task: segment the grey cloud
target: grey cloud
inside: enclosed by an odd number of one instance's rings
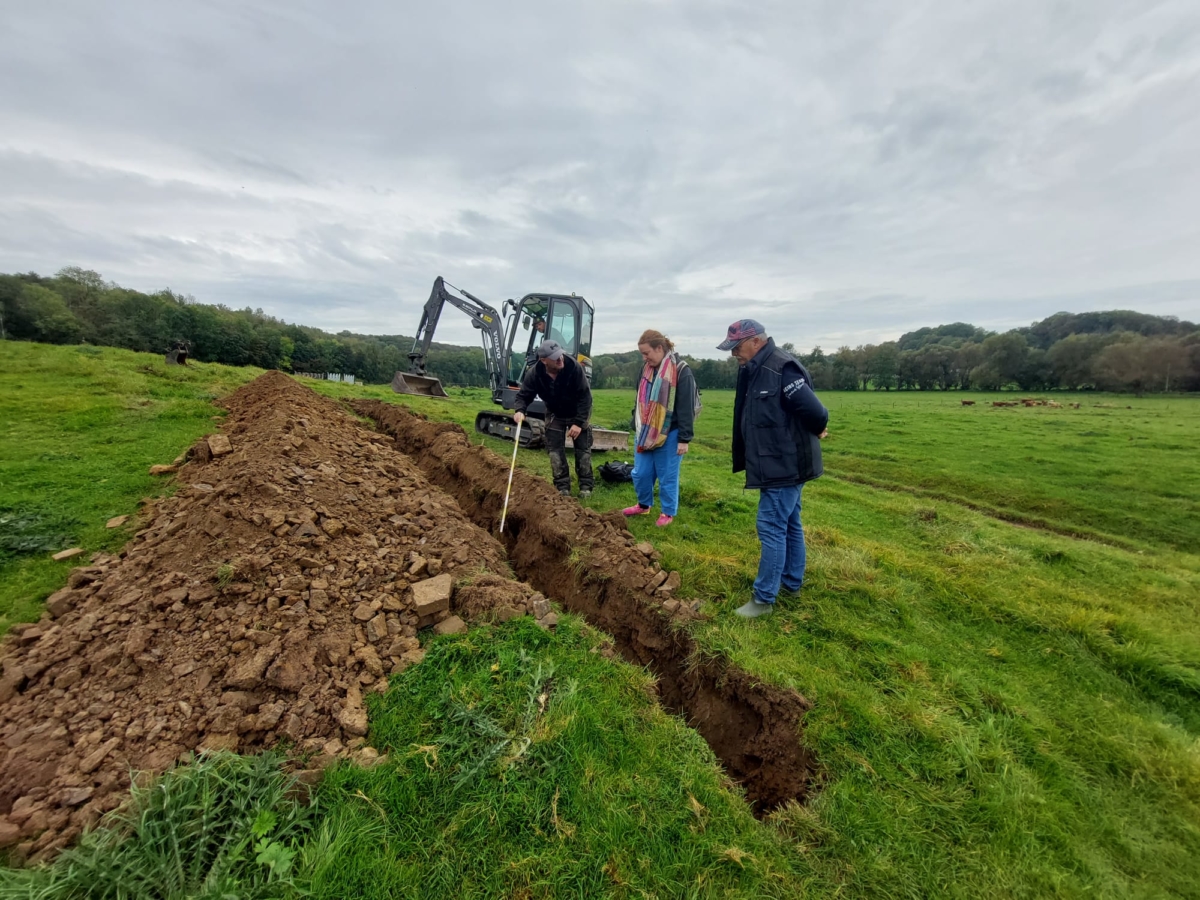
[[[991,327],[1018,325],[1072,303],[1080,310],[1115,303],[1186,316],[1200,305],[1197,154],[1200,150],[1200,9],[1187,0],[1101,0],[1085,5],[1016,0],[947,8],[939,4],[685,2],[497,5],[465,0],[442,4],[213,3],[167,8],[143,0],[104,5],[72,1],[8,10],[0,39],[0,98],[0,269],[53,269],[77,263],[144,290],[168,283],[203,300],[250,307],[336,331],[411,332],[437,273],[494,303],[534,290],[577,291],[597,304],[597,347],[623,350],[643,326],[662,327],[690,352],[705,355],[741,310],[759,311],[802,346],[883,340],[915,327],[962,319]],[[442,338],[472,343],[477,339],[463,317],[444,317]]]

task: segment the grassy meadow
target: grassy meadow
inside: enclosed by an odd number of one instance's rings
[[[78,545],[90,551],[118,549],[135,532],[139,499],[170,489],[169,482],[148,475],[150,465],[168,464],[191,443],[213,429],[214,400],[259,375],[261,370],[192,363],[189,367],[167,367],[161,357],[110,348],[46,345],[0,340],[0,634],[15,622],[36,619],[40,612],[39,601],[62,585],[76,561],[52,562],[50,554]],[[123,528],[107,530],[104,523],[125,513],[132,518]]]
[[[991,408],[994,395],[831,393],[825,477],[804,488],[809,566],[805,589],[764,620],[741,621],[731,611],[749,597],[757,559],[754,494],[728,468],[732,394],[706,391],[696,440],[684,461],[681,512],[670,529],[656,529],[649,515],[630,523],[683,575],[682,595],[702,600],[710,618],[693,626],[699,643],[768,681],[793,687],[814,702],[802,736],[822,763],[821,782],[809,803],[754,822],[696,734],[646,701],[646,674],[590,652],[600,637],[572,616],[554,637],[514,624],[435,641],[427,662],[405,673],[373,710],[372,740],[392,761],[370,772],[339,768],[319,791],[320,821],[298,847],[295,866],[315,896],[1200,897],[1200,461],[1200,405],[1196,399],[1054,394],[1082,408]],[[212,400],[258,373],[215,366],[167,371],[155,357],[107,350],[0,343],[0,517],[17,510],[33,536],[61,531],[89,550],[115,547],[124,536],[103,529],[107,516],[135,512],[138,497],[169,486],[144,474],[151,463],[168,461],[211,426]],[[70,569],[15,544],[0,568],[0,621],[29,618]],[[452,389],[450,400],[402,399],[418,411],[467,426],[488,402],[484,391]],[[629,416],[631,392],[598,392],[594,422],[614,427]],[[633,503],[632,486],[599,486],[588,505],[605,511]],[[315,383],[328,396],[398,398],[385,387]],[[557,688],[545,710],[529,706],[550,669]],[[548,476],[544,451],[519,451],[520,465]],[[512,445],[477,437],[505,454]]]

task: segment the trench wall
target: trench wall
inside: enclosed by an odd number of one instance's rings
[[[816,768],[816,760],[802,741],[802,717],[812,705],[798,692],[764,684],[724,660],[700,652],[686,625],[696,615],[689,605],[674,600],[671,589],[678,579],[665,582],[651,559],[639,549],[619,512],[601,515],[557,494],[544,480],[516,471],[504,534],[497,532],[508,474],[508,462],[486,448],[473,445],[458,425],[426,421],[393,404],[364,400],[350,404],[398,442],[398,448],[415,459],[428,479],[456,499],[466,516],[504,543],[517,575],[613,637],[618,651],[629,661],[649,668],[657,677],[661,703],[682,716],[705,738],[732,777],[743,786],[756,812],[762,814],[792,799],[804,799]]]

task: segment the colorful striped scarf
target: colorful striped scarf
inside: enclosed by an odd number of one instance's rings
[[[671,429],[673,414],[673,396],[678,378],[677,360],[674,353],[667,353],[656,370],[648,363],[644,368],[639,385],[637,408],[638,429],[636,445],[638,452],[647,452],[663,446]]]

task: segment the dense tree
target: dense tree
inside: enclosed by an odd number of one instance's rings
[[[889,391],[897,386],[898,382],[897,378],[899,369],[899,353],[896,342],[886,342],[873,348],[868,358],[867,365],[867,370],[871,383],[875,390],[881,390]]]
[[[808,354],[797,357],[808,371],[813,381],[814,386],[818,389],[829,389],[833,383],[833,363],[831,358],[827,357],[818,345]]]
[[[1141,396],[1148,390],[1169,390],[1173,377],[1177,383],[1189,376],[1190,354],[1181,341],[1164,338],[1147,338],[1141,335],[1126,333],[1107,346],[1098,357],[1095,364],[1096,375],[1102,386],[1112,390],[1130,390]]]
[[[1091,334],[1072,334],[1052,345],[1046,353],[1047,360],[1055,376],[1058,386],[1071,390],[1076,390],[1094,384],[1093,366],[1096,359],[1107,344],[1111,343],[1111,338],[1105,335]]]
[[[848,346],[841,346],[833,356],[831,369],[832,381],[828,387],[837,390],[855,390],[859,387],[857,362],[854,351]],[[824,390],[825,385],[818,386]]]
[[[958,388],[965,390],[971,386],[971,377],[973,372],[982,365],[984,358],[982,345],[977,343],[968,343],[959,348],[955,354],[953,364],[953,376]]]
[[[972,325],[960,322],[933,327],[927,327],[903,334],[897,343],[899,351],[916,351],[931,345],[956,348],[965,343],[980,343],[991,333]]]
[[[1026,338],[1016,330],[990,336],[982,344],[983,360],[972,372],[971,379],[972,384],[983,389],[997,389],[1006,385],[1018,382],[1020,377],[1026,366],[1029,349]]]
[[[1073,334],[1096,334],[1105,335],[1124,332],[1149,336],[1183,336],[1196,330],[1196,325],[1189,322],[1182,322],[1173,317],[1163,317],[1126,310],[1080,313],[1057,313],[1025,329],[1031,346],[1046,349]]]

